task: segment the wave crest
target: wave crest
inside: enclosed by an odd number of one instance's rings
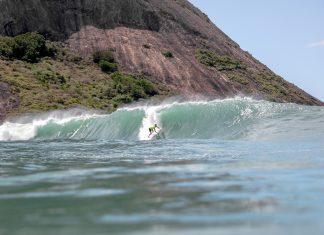
[[[6,122],[0,126],[0,141],[41,139],[42,140],[57,139],[80,139],[131,140],[148,140],[148,126],[156,122],[163,128],[157,138],[176,139],[180,138],[213,139],[272,139],[295,138],[322,138],[324,131],[324,107],[314,107],[291,104],[281,104],[244,98],[235,98],[230,99],[209,101],[175,102],[156,105],[144,105],[122,108],[111,114],[105,115],[100,115],[91,111],[76,109],[64,111],[56,111],[38,115],[20,118],[14,122]]]

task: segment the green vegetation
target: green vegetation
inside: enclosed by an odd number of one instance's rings
[[[149,49],[151,48],[151,46],[147,44],[143,44],[142,46],[144,47],[142,48]]]
[[[35,78],[41,82],[43,84],[48,86],[49,83],[58,84],[62,85],[66,84],[67,80],[64,76],[57,72],[56,73],[50,70],[39,70],[34,73]]]
[[[284,100],[288,102],[294,102],[295,97],[302,97],[301,93],[297,91],[294,87],[290,85],[282,78],[273,73],[268,71],[264,71],[264,72],[253,73],[252,75],[257,85],[259,90],[264,93],[266,97],[268,97],[269,100],[278,101],[278,100],[282,101]]]
[[[243,73],[242,73],[235,71],[228,71],[226,74],[228,78],[232,81],[233,81],[242,85],[248,85],[250,83],[247,77],[248,76]]]
[[[174,57],[172,52],[168,51],[165,51],[161,53],[167,58],[173,58]]]
[[[0,35],[0,55],[6,58],[12,58],[14,52],[13,52],[15,45],[16,47],[16,43],[14,39],[15,38],[7,37],[1,37]]]
[[[109,74],[114,72],[118,71],[118,67],[116,63],[111,63],[105,60],[101,60],[99,63],[99,65],[102,71]]]
[[[22,60],[34,63],[38,62],[42,58],[46,56],[53,56],[55,53],[55,48],[47,46],[45,38],[41,35],[35,32],[23,34],[17,36],[13,38],[9,37],[0,37],[0,55],[8,59],[15,59]]]
[[[242,62],[235,60],[228,56],[222,55],[212,52],[208,50],[201,49],[197,49],[199,50],[196,50],[195,56],[198,62],[207,66],[216,68],[220,71],[225,71],[238,70],[240,69],[245,71],[246,67]]]
[[[153,96],[158,94],[158,90],[153,83],[143,76],[139,76],[118,72],[118,67],[113,55],[111,51],[99,51],[94,53],[93,57],[93,61],[98,64],[103,72],[110,74],[113,81],[113,84],[106,89],[105,94],[106,97],[111,99],[115,102],[115,106],[120,103],[128,103]]]
[[[228,56],[218,54],[214,52],[210,51],[206,49],[198,49],[195,54],[197,61],[207,66],[215,68],[220,71],[229,78],[229,80],[236,84],[241,85],[241,90],[246,92],[247,94],[252,92],[258,91],[263,94],[265,98],[274,101],[284,101],[293,102],[296,97],[301,97],[301,94],[296,91],[293,86],[290,85],[281,78],[273,73],[268,71],[264,71],[248,70],[246,65],[239,61],[235,60]]]
[[[103,60],[111,63],[115,63],[115,60],[112,52],[108,50],[104,50],[106,51],[96,51],[93,55],[93,62],[99,64],[101,60],[102,62]]]
[[[93,54],[93,61],[99,65],[102,71],[109,74],[114,72],[118,71],[118,66],[111,51],[98,51]]]
[[[110,112],[114,110],[121,105],[160,94],[166,94],[169,92],[165,87],[154,84],[148,78],[141,75],[135,75],[119,72],[112,52],[108,51],[96,52],[93,57],[93,61],[81,57],[63,46],[64,44],[57,42],[46,42],[47,53],[55,51],[55,56],[51,57],[47,56],[43,57],[42,53],[37,54],[37,61],[29,59],[13,57],[12,44],[16,43],[16,38],[6,37],[0,37],[0,77],[1,81],[9,85],[11,93],[19,100],[20,106],[16,109],[12,111],[11,116],[19,113],[60,109],[78,106],[103,110]],[[35,51],[42,51],[41,47],[35,46]],[[31,46],[26,46],[27,51],[33,51]],[[31,54],[26,52],[24,55]]]
[[[303,95],[291,85],[282,78],[271,72],[266,70],[262,71],[248,69],[246,65],[239,61],[235,60],[228,56],[220,55],[214,52],[210,51],[206,49],[198,49],[195,54],[197,61],[207,66],[215,68],[221,72],[228,77],[228,79],[236,84],[242,86],[239,88],[247,94],[256,92],[260,93],[269,100],[274,101],[282,101],[293,102],[297,99],[303,99]]]
[[[155,85],[143,76],[139,76],[126,74],[119,72],[115,72],[117,73],[112,74],[113,84],[111,88],[109,88],[109,93],[117,96],[113,99],[118,102],[128,103],[141,99],[147,98],[158,94],[158,90]]]

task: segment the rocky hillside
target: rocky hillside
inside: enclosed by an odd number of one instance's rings
[[[175,93],[183,95],[203,95],[211,97],[226,97],[239,94],[252,96],[280,102],[292,102],[311,105],[323,105],[323,103],[291,84],[283,80],[246,52],[214,25],[210,21],[206,16],[186,0],[103,0],[99,1],[87,0],[30,0],[26,1],[14,0],[0,0],[0,34],[6,36],[15,36],[23,33],[37,31],[50,40],[65,42],[67,48],[84,59],[91,58],[94,52],[104,50],[112,52],[120,70],[125,73],[140,74],[149,77],[157,84],[165,85]],[[0,108],[8,112],[21,104],[21,97],[13,91],[3,79],[0,84],[1,93],[0,98]]]

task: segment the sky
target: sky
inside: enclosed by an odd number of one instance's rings
[[[324,0],[188,0],[209,16],[216,26],[238,43],[242,49],[248,51],[257,59],[269,67],[270,69],[290,82],[293,83],[312,95],[324,101]]]

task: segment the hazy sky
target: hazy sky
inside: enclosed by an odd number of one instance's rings
[[[196,6],[206,13],[215,24],[224,32],[240,45],[243,50],[247,50],[255,57],[270,68],[276,73],[318,98],[324,101],[324,0],[189,0]]]

